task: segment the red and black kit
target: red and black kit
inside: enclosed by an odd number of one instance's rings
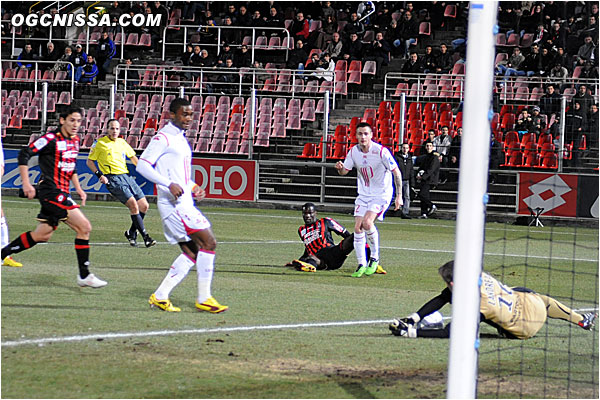
[[[58,222],[67,218],[67,210],[80,207],[69,197],[69,188],[72,176],[76,173],[76,165],[79,148],[79,138],[75,136],[66,139],[59,130],[44,135],[19,152],[18,165],[27,165],[31,157],[39,156],[39,164],[41,172],[41,177],[37,187],[37,193],[42,207],[38,219],[54,227],[58,226]]]
[[[345,260],[348,254],[352,251],[352,247],[347,251],[342,250],[342,242],[336,245],[334,241],[331,233],[334,232],[338,235],[346,238],[352,235],[341,225],[331,218],[322,218],[313,223],[299,227],[298,233],[305,246],[305,251],[300,260],[311,264],[320,269],[336,269],[341,267]],[[309,255],[315,256],[322,261],[322,265],[317,266],[314,260]]]

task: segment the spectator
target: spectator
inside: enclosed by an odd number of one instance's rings
[[[587,26],[583,29],[581,30],[580,34],[580,38],[582,37],[584,38],[588,36],[590,36],[593,38],[598,38],[599,33],[597,16],[591,15],[588,20],[589,22]]]
[[[578,89],[577,93],[574,96],[572,100],[573,106],[576,102],[580,103],[582,109],[587,113],[593,103],[594,105],[594,100],[592,96],[588,92],[586,84],[581,84]]]
[[[228,6],[228,8],[224,16],[224,18],[228,18],[232,20],[230,21],[237,23],[237,19],[239,15],[238,10],[237,12],[235,4],[231,3]]]
[[[421,213],[420,218],[426,219],[434,213],[437,209],[436,205],[431,202],[430,195],[430,189],[438,184],[440,164],[439,163],[439,157],[433,154],[433,143],[427,142],[425,145],[426,153],[423,155],[417,158],[417,162],[419,170],[417,174],[416,180],[420,187],[418,197],[420,201]]]
[[[557,50],[555,57],[555,63],[558,63],[563,67],[568,70],[572,67],[571,58],[568,54],[565,53],[565,51],[564,47],[558,47]]]
[[[566,45],[566,34],[564,29],[561,25],[559,21],[554,21],[552,28],[549,33],[547,43],[557,48],[560,47],[564,48]]]
[[[248,48],[246,45],[242,45],[240,48],[239,52],[235,55],[234,60],[234,65],[238,68],[250,67],[252,64],[252,56],[248,50]],[[240,12],[242,8],[243,7],[240,7]]]
[[[561,96],[556,92],[554,84],[551,83],[546,86],[546,92],[540,99],[540,108],[542,113],[550,117],[553,114],[557,115],[560,113],[561,101]]]
[[[270,8],[268,17],[266,17],[265,26],[273,28],[285,28],[285,22],[283,17],[274,6]],[[267,32],[267,36],[278,36],[282,37],[285,36],[284,31],[269,30]]]
[[[322,60],[321,59],[319,65],[316,69],[316,73],[315,74],[321,83],[325,81],[332,82],[333,80],[335,68],[335,62],[331,58],[331,56],[327,53],[323,53]]]
[[[543,76],[547,76],[552,68],[554,64],[554,59],[555,59],[554,55],[550,53],[549,49],[547,47],[543,47],[541,52],[540,67],[540,75]]]
[[[252,18],[249,14],[246,6],[242,4],[239,8],[239,13],[237,16],[236,26],[242,26],[244,27],[251,26],[251,22]]]
[[[444,43],[440,43],[440,51],[436,58],[435,65],[435,69],[436,73],[441,74],[446,74],[450,72],[453,68],[452,55],[448,51],[448,46]]]
[[[490,149],[489,170],[497,170],[502,162],[504,161],[504,157],[502,149],[502,144],[496,140],[496,139],[492,131],[490,141]],[[489,183],[494,184],[496,179],[494,173],[490,173]]]
[[[17,59],[17,64],[20,69],[27,69],[29,70],[33,68],[33,62],[26,62],[28,61],[32,61],[37,58],[33,51],[31,43],[27,43],[21,53]]]
[[[449,135],[449,127],[445,125],[441,127],[441,134],[433,138],[434,153],[440,157],[441,166],[445,167],[448,162],[448,156],[451,144],[451,139]]]
[[[126,82],[127,90],[135,89],[139,84],[139,73],[136,69],[132,68],[132,61],[130,57],[127,57],[125,62],[126,66],[125,68],[119,70],[119,74],[118,79],[119,81]]]
[[[298,12],[293,22],[289,28],[290,36],[297,40],[300,40],[304,42],[308,39],[309,33],[309,22],[304,18],[304,14],[302,12]]]
[[[69,64],[63,63],[59,63],[57,62],[52,69],[52,70],[57,71],[68,71],[69,76],[70,78],[71,71],[71,67]],[[64,51],[64,53],[57,61],[67,62],[71,62],[72,55],[72,51],[71,47],[66,47]]]
[[[425,49],[425,54],[422,59],[423,69],[423,73],[435,72],[437,57],[433,54],[432,50],[433,50],[431,45],[427,45]]]
[[[392,55],[397,58],[400,53],[401,49],[401,34],[400,27],[396,20],[392,19],[389,26],[387,27],[385,36],[392,45]]]
[[[330,54],[332,59],[335,61],[342,58],[343,54],[342,55],[343,49],[343,44],[341,40],[340,35],[337,31],[332,34],[332,41],[328,42],[324,50],[326,53]]]
[[[380,11],[375,18],[373,25],[374,28],[381,31],[387,28],[390,24],[392,20],[392,18],[389,9],[385,4],[385,2],[383,6],[382,6]]]
[[[307,73],[305,75],[305,79],[308,81],[315,80],[319,80],[318,76],[315,72],[320,65],[321,65],[320,58],[319,54],[315,53],[313,53],[310,58],[310,62],[309,62],[305,65],[304,69]]]
[[[240,33],[238,29],[232,28],[225,28],[221,30],[221,44],[226,43],[231,43],[233,44],[240,43]],[[233,20],[228,15],[223,19],[225,27],[233,27]]]
[[[536,131],[540,132],[544,130],[546,126],[546,117],[542,114],[539,112],[541,111],[539,106],[534,106],[532,109],[532,114],[531,114],[533,130]]]
[[[572,107],[566,115],[565,130],[566,133],[565,138],[565,144],[573,143],[572,166],[578,166],[579,160],[579,151],[581,135],[586,133],[585,128],[586,130],[588,124],[587,119],[587,115],[579,101],[575,101]]]
[[[433,129],[429,129],[431,130],[428,130],[426,137],[422,144],[420,154],[422,155],[426,154],[426,144],[429,143],[433,143],[436,136],[436,131]]]
[[[519,138],[522,138],[523,134],[529,132],[534,128],[532,116],[529,114],[529,110],[526,108],[524,108],[519,115],[516,123],[515,128],[519,135]]]
[[[222,72],[217,76],[217,81],[223,83],[220,90],[222,94],[231,93],[238,93],[237,86],[239,82],[239,75],[237,70],[236,72],[233,62],[233,58],[229,57],[222,66],[224,68]]]
[[[307,52],[303,49],[304,45],[302,40],[298,39],[295,48],[289,52],[288,60],[286,66],[287,68],[291,69],[295,69],[304,70],[304,64],[308,57]]]
[[[321,30],[319,31],[318,38],[316,42],[317,47],[327,51],[327,45],[333,40],[333,36],[337,34],[340,48],[339,52],[337,56],[333,56],[332,52],[332,58],[336,59],[340,57],[342,43],[340,39],[339,33],[337,33],[338,28],[336,19],[331,15],[327,15],[325,20],[322,24]]]
[[[212,57],[211,57],[206,49],[202,49],[200,53],[200,61],[196,64],[195,62],[195,65],[202,67],[212,67],[216,66],[216,60]]]
[[[92,55],[88,55],[86,64],[82,68],[80,79],[77,81],[80,83],[85,83],[89,85],[96,83],[96,79],[98,75],[99,71],[97,66]]]
[[[449,158],[448,163],[448,167],[455,168],[459,168],[460,160],[461,142],[462,138],[463,128],[459,127],[456,132],[456,134],[452,139],[450,149],[448,153]]]
[[[164,27],[168,26],[170,13],[166,5],[160,3],[162,2],[158,1],[155,1],[154,4],[154,9],[153,14],[157,14],[161,15],[160,25]]]
[[[52,42],[48,42],[47,45],[47,49],[46,53],[43,57],[42,60],[44,61],[53,62],[57,61],[60,57],[60,55],[58,51]],[[56,65],[54,64],[47,64],[44,63],[40,64],[40,69],[45,70],[52,69]]]
[[[590,110],[590,114],[588,118],[588,125],[587,130],[588,134],[588,142],[589,148],[596,149],[598,148],[598,136],[600,131],[598,115],[598,104],[596,103],[591,105]]]
[[[343,57],[349,63],[354,60],[362,61],[363,53],[363,47],[362,43],[359,39],[357,33],[350,33],[350,39],[343,47]]]
[[[401,151],[394,154],[394,156],[402,174],[402,190],[403,204],[401,214],[401,219],[411,219],[409,213],[411,193],[415,186],[415,178],[413,160],[411,155],[409,152],[409,143],[405,143],[401,145]]]
[[[586,61],[582,70],[581,70],[579,78],[582,79],[598,79],[599,77],[597,69],[594,66],[592,61]]]
[[[181,59],[183,65],[186,66],[190,66],[191,64],[191,58],[194,54],[194,48],[191,43],[186,44],[186,49],[184,53],[182,54]]]
[[[521,66],[521,72],[525,72],[527,76],[539,75],[541,71],[541,56],[539,46],[540,45],[534,44],[531,47],[531,51],[529,55],[525,57],[525,59]],[[520,73],[516,75],[521,75]]]
[[[217,61],[218,66],[224,66],[226,62],[226,60],[230,58],[233,60],[234,56],[234,54],[232,50],[230,45],[228,43],[224,43],[221,51],[218,56]]]
[[[323,4],[321,12],[322,16],[326,19],[328,16],[332,16],[335,21],[337,18],[335,9],[331,6],[331,1],[324,1]]]
[[[266,26],[265,21],[261,16],[261,15],[259,10],[255,10],[252,16],[251,23],[250,27],[251,26],[255,28],[258,28]],[[257,35],[258,35],[262,32],[258,31],[257,31]]]
[[[350,15],[350,19],[348,23],[344,26],[343,30],[343,34],[346,39],[350,38],[353,33],[357,34],[358,37],[361,38],[365,31],[365,27],[363,23],[358,19],[358,14],[355,12]]]
[[[497,68],[499,73],[507,77],[513,75],[525,75],[524,71],[519,71],[520,66],[524,62],[525,58],[521,53],[520,47],[515,47],[511,56],[506,63],[502,62],[498,64]]]
[[[391,48],[388,42],[383,38],[383,34],[379,32],[375,35],[375,40],[366,48],[368,49],[367,54],[365,61],[372,60],[376,61],[377,66],[376,71],[377,77],[381,78],[383,74],[382,66],[387,66],[389,63],[389,55]]]
[[[96,53],[99,67],[98,80],[104,80],[108,71],[109,71],[112,58],[116,55],[116,48],[114,42],[108,37],[108,32],[104,31],[101,37],[98,42]]]
[[[503,8],[503,3],[499,7],[498,20],[498,24],[501,30],[507,32],[506,35],[508,38],[509,32],[513,32],[518,30],[518,19],[519,19],[518,15],[514,12],[513,8],[509,5]]]
[[[569,74],[568,70],[555,60],[555,63],[553,67],[550,71],[549,76],[554,83],[560,85],[561,92],[566,84],[566,79],[568,78]]]
[[[203,64],[203,62],[201,54],[201,49],[199,45],[195,45],[193,48],[193,52],[189,58],[189,61],[188,66],[191,67],[201,67]],[[184,75],[188,80],[192,78],[192,75],[195,79],[196,78],[200,76],[200,72],[186,72],[188,73],[184,73]]]
[[[404,56],[406,59],[409,55],[409,49],[410,45],[415,44],[417,41],[419,29],[419,25],[417,20],[413,18],[410,11],[406,11],[403,17],[403,19],[400,25],[401,38],[400,39],[404,47]]]
[[[83,50],[81,44],[76,44],[75,51],[72,55],[70,61],[73,64],[75,69],[74,74],[74,78],[76,82],[79,82],[82,73],[82,69],[87,61],[87,56]]]
[[[417,53],[413,51],[410,55],[410,59],[406,62],[404,64],[401,71],[402,73],[411,74],[418,74],[423,73],[423,68]],[[404,79],[410,86],[417,81],[414,77],[408,77]]]
[[[584,40],[584,44],[580,47],[577,53],[577,57],[578,61],[581,60],[585,61],[592,60],[594,55],[595,47],[596,47],[594,43],[593,42],[592,37],[588,35],[589,36],[586,36]]]
[[[534,33],[534,38],[533,43],[535,43],[541,46],[545,44],[549,37],[548,32],[545,28],[543,23],[539,23],[537,26],[536,30]]]

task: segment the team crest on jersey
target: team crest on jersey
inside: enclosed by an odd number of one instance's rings
[[[46,138],[42,137],[35,141],[33,145],[37,150],[40,150],[48,144],[48,140]]]
[[[63,194],[59,194],[57,197],[57,202],[61,203],[65,200],[65,196]]]
[[[46,136],[47,138],[51,140],[54,139],[55,135],[52,133],[48,133]]]
[[[58,141],[56,145],[57,146],[57,150],[61,151],[65,151],[67,148],[67,143],[63,141]]]

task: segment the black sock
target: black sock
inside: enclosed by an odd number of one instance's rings
[[[130,234],[133,232],[138,231],[144,236],[147,234],[145,228],[144,224],[143,219],[140,212],[140,214],[130,215],[132,222],[132,226],[130,229]]]
[[[18,253],[32,247],[38,243],[32,238],[30,230],[22,234],[6,246],[1,250],[1,256],[2,260],[8,256],[12,254]]]
[[[77,257],[79,270],[79,274],[80,278],[85,279],[89,274],[89,269],[88,271],[89,263],[89,253],[90,251],[89,240],[76,238],[75,241],[75,249]]]

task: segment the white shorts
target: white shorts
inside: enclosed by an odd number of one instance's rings
[[[174,244],[182,242],[187,242],[192,239],[188,236],[195,232],[207,229],[211,227],[211,225],[207,218],[196,208],[192,206],[179,206],[171,214],[162,220],[165,237],[169,243]]]
[[[379,221],[383,221],[384,215],[390,204],[391,199],[386,199],[378,197],[362,197],[360,196],[356,198],[355,203],[354,216],[364,217],[367,211],[371,211],[377,214],[377,218]]]

